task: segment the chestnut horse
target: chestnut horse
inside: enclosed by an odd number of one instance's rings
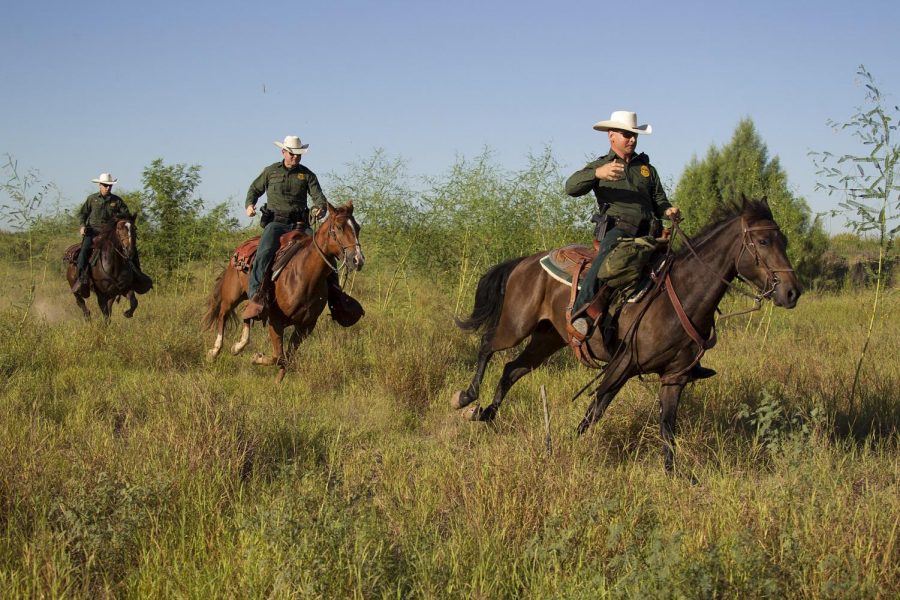
[[[280,273],[274,287],[274,301],[269,309],[268,330],[273,349],[271,357],[258,354],[253,359],[254,364],[279,366],[276,382],[281,382],[286,372],[286,363],[283,337],[286,327],[293,325],[294,329],[288,344],[288,352],[292,351],[313,329],[326,304],[328,294],[326,280],[330,272],[338,269],[338,259],[355,271],[361,270],[365,261],[358,237],[360,227],[353,215],[352,201],[341,207],[328,206],[328,216],[314,234],[311,241],[294,255]],[[238,270],[231,261],[219,276],[208,300],[205,324],[208,328],[215,326],[216,338],[214,345],[208,352],[208,357],[213,360],[219,353],[223,345],[225,324],[229,317],[234,318],[233,309],[247,297],[249,274]],[[236,355],[241,352],[249,342],[251,321],[244,321],[240,339],[232,347],[231,352]]]
[[[672,472],[677,407],[683,388],[690,381],[689,369],[714,341],[714,311],[736,277],[751,283],[759,290],[756,299],[770,298],[779,307],[794,308],[802,291],[785,252],[787,241],[774,219],[765,198],[727,208],[671,258],[668,272],[640,302],[625,305],[618,318],[614,353],[604,347],[602,335],[593,336],[588,342],[594,355],[607,363],[594,398],[578,428],[579,435],[597,421],[626,382],[636,375],[650,373],[660,374],[660,430],[666,471]],[[474,378],[467,390],[455,392],[450,405],[457,410],[477,401],[486,364],[495,352],[513,347],[531,337],[520,354],[505,365],[491,405],[484,408],[476,405],[465,412],[469,420],[493,420],[510,386],[566,345],[566,312],[571,288],[550,277],[538,263],[548,252],[506,261],[492,268],[479,280],[473,312],[457,325],[468,331],[484,330]],[[684,308],[679,318],[675,304]]]
[[[90,289],[96,294],[99,307],[105,319],[109,321],[113,303],[121,296],[127,296],[130,306],[124,312],[125,318],[131,318],[138,304],[133,288],[136,281],[135,269],[132,264],[136,246],[136,233],[133,219],[121,219],[102,227],[94,239],[94,252],[98,252],[99,256],[93,266],[89,266]],[[78,276],[77,265],[70,263],[67,268],[66,277],[70,287],[74,284]],[[91,314],[80,294],[73,294],[79,307],[82,311],[85,319],[90,319]],[[70,250],[81,246],[77,243]]]

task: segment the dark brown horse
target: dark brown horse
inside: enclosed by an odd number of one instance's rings
[[[360,227],[353,216],[353,203],[336,208],[328,203],[328,216],[315,233],[311,241],[294,255],[281,272],[275,283],[274,302],[269,311],[268,330],[273,349],[271,357],[258,354],[253,359],[254,364],[277,365],[279,369],[276,379],[279,383],[287,372],[283,336],[286,327],[293,325],[294,329],[288,344],[288,351],[292,351],[313,329],[326,304],[328,294],[326,280],[330,272],[337,270],[339,260],[355,271],[361,270],[365,261],[358,237]],[[225,324],[237,305],[246,298],[249,275],[237,269],[230,261],[218,278],[209,300],[204,320],[207,327],[216,327],[216,341],[208,353],[209,359],[215,359],[223,345]],[[232,346],[232,354],[239,354],[249,342],[250,322],[245,321],[239,341]]]
[[[608,362],[594,398],[577,430],[581,434],[599,419],[623,385],[637,374],[655,373],[661,375],[660,424],[666,470],[672,471],[677,407],[691,367],[702,353],[701,346],[712,337],[715,310],[736,276],[750,282],[760,290],[757,298],[771,298],[776,305],[793,309],[802,291],[785,253],[787,240],[774,220],[765,198],[758,201],[747,201],[714,218],[712,223],[687,243],[695,250],[683,249],[671,260],[669,284],[663,280],[639,302],[625,305],[619,316],[614,352],[610,353],[598,334],[589,340],[593,354]],[[550,277],[538,262],[547,252],[503,262],[489,270],[478,283],[473,313],[458,326],[471,331],[484,329],[475,376],[467,390],[454,393],[450,406],[459,409],[476,402],[487,362],[496,351],[512,348],[531,336],[522,353],[505,365],[492,403],[484,408],[476,405],[465,412],[468,419],[486,421],[494,418],[510,386],[566,345],[566,311],[571,289]],[[677,298],[690,322],[686,324],[676,313]],[[675,291],[676,301],[664,289],[666,284]]]
[[[136,233],[133,219],[120,219],[103,227],[94,238],[94,252],[97,256],[96,262],[92,259],[89,268],[90,289],[96,294],[100,310],[106,320],[110,318],[113,303],[123,296],[129,299],[129,308],[124,311],[124,317],[131,318],[138,304],[133,288],[136,281],[136,273],[132,263],[136,246]],[[71,288],[78,276],[77,265],[70,263],[67,268],[66,277]],[[73,294],[86,319],[90,319],[91,314],[80,294]],[[79,248],[81,244],[72,246],[67,255],[74,249]]]

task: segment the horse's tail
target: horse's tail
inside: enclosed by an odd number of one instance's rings
[[[211,329],[216,325],[221,307],[222,299],[222,291],[226,273],[230,266],[226,266],[216,279],[213,290],[207,301],[207,310],[203,318],[203,325],[205,329]],[[228,314],[228,320],[235,320],[236,318],[232,309]]]
[[[455,319],[457,326],[468,331],[476,331],[481,328],[490,329],[496,327],[501,314],[506,285],[509,275],[520,262],[527,257],[523,256],[495,265],[481,277],[477,286],[475,297],[475,303],[471,315],[463,320]]]

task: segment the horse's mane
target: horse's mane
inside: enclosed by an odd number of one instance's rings
[[[704,240],[713,232],[717,230],[724,224],[740,216],[745,216],[749,221],[766,220],[775,220],[765,199],[746,199],[728,202],[718,205],[711,215],[709,222],[695,234],[689,238],[691,245],[695,246]],[[677,256],[681,256],[689,252],[688,247],[683,247],[678,251]]]

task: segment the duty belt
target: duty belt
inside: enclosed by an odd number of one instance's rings
[[[292,224],[302,222],[306,220],[302,213],[289,213],[273,212],[273,221],[283,224]]]

